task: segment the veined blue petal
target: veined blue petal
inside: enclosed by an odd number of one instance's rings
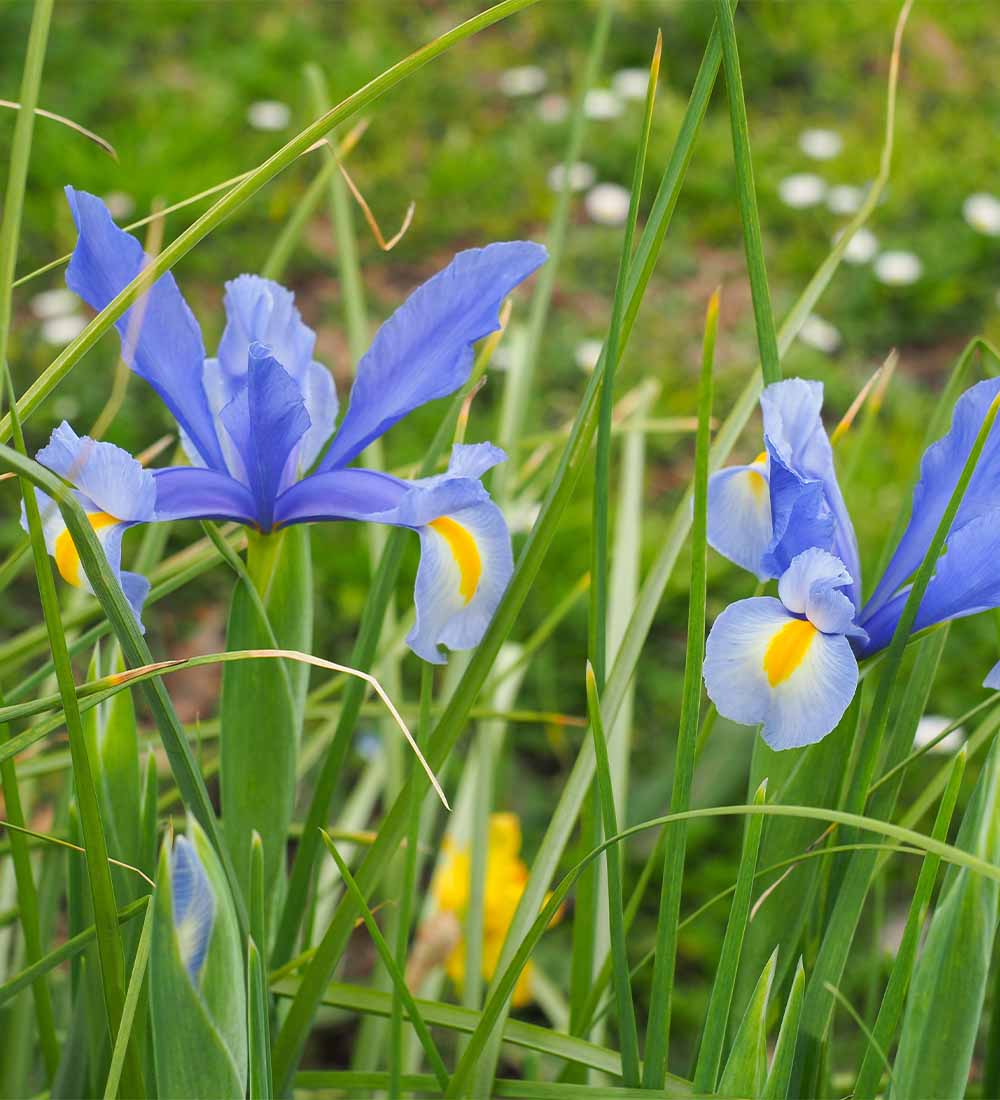
[[[48,444],[37,453],[36,460],[72,484],[100,510],[122,521],[143,522],[152,519],[155,507],[155,490],[152,473],[124,450],[110,443],[96,441],[86,436],[80,438],[64,420],[52,433]]]
[[[153,387],[210,466],[225,468],[211,412],[199,381],[205,354],[199,326],[183,298],[171,273],[164,274],[115,324],[122,341],[122,356],[132,369]],[[103,308],[140,273],[147,261],[139,241],[117,227],[103,202],[94,196],[67,186],[66,194],[79,235],[66,275],[67,285],[97,311]]]
[[[248,484],[256,506],[257,525],[265,532],[273,525],[275,499],[295,473],[293,468],[297,445],[310,426],[309,418],[298,386],[264,344],[253,344],[250,348],[246,381],[239,393],[221,412],[221,421],[242,456]]]
[[[953,530],[920,605],[913,628],[917,631],[935,624],[1000,606],[1000,570],[997,566],[1000,555],[1000,507],[980,514],[960,528]],[[867,656],[887,646],[891,640],[909,592],[909,584],[862,621],[870,640],[862,652]]]
[[[989,408],[1000,393],[1000,379],[989,379],[974,385],[957,400],[949,433],[926,449],[921,462],[921,476],[914,490],[911,518],[890,563],[864,610],[863,619],[873,616],[908,581],[923,559],[958,481]],[[978,516],[995,507],[1000,496],[1000,432],[994,429],[986,442],[956,515],[952,530],[956,531]]]
[[[170,860],[173,919],[180,957],[193,982],[197,985],[207,951],[215,917],[215,898],[207,875],[193,846],[184,835],[175,838]]]
[[[349,407],[320,468],[327,471],[347,464],[400,419],[420,405],[453,392],[467,380],[473,361],[473,343],[499,328],[498,311],[503,299],[544,261],[547,253],[542,246],[528,242],[505,242],[459,253],[446,268],[420,286],[378,331],[371,346],[358,365]]]
[[[244,274],[226,283],[224,301],[227,323],[218,349],[218,359],[223,370],[235,379],[245,377],[251,345],[255,343],[266,344],[287,372],[298,380],[311,366],[316,336],[304,323],[294,303],[294,294],[277,283],[259,276]]]
[[[730,467],[717,472],[709,478],[707,509],[707,535],[709,544],[724,557],[757,576],[759,580],[766,580],[771,575],[762,568],[762,558],[770,543],[772,535],[771,507],[766,462],[761,461],[747,465]]]
[[[839,558],[821,549],[811,548],[796,556],[778,582],[778,594],[786,609],[797,615],[803,615],[818,629],[826,634],[841,634],[861,638],[867,638],[863,630],[854,625],[855,609],[849,598],[838,590],[851,585],[852,578]]]
[[[421,552],[414,593],[416,621],[406,641],[417,655],[430,663],[444,663],[440,645],[452,650],[467,650],[480,642],[496,611],[513,571],[511,540],[502,512],[491,500],[437,517],[419,529]]]
[[[763,738],[773,749],[800,747],[820,740],[835,728],[854,695],[858,680],[858,665],[847,639],[841,635],[825,635],[808,621],[794,617],[777,599],[758,597],[731,604],[717,619],[707,639],[704,678],[708,694],[722,716],[746,725],[761,725]]]
[[[152,471],[156,490],[156,520],[163,521],[195,518],[235,522],[250,526],[256,524],[256,507],[254,499],[247,487],[226,474],[206,468],[181,466],[163,468]]]
[[[811,546],[820,546],[831,551],[844,562],[853,579],[848,594],[856,607],[860,603],[860,565],[855,534],[836,477],[831,446],[820,416],[823,398],[823,384],[799,379],[789,379],[766,387],[761,396],[765,441],[771,457],[770,472],[772,517],[776,529],[768,563],[774,576],[779,575],[797,553]]]
[[[297,472],[300,476],[313,465],[334,430],[338,408],[338,401],[333,376],[322,364],[313,362],[297,381],[303,396],[304,405],[310,421],[310,426],[300,441],[298,451]]]
[[[807,549],[817,547],[828,550],[833,546],[835,519],[827,501],[823,483],[818,479],[805,477],[788,465],[769,441],[767,441],[770,458],[770,497],[772,520],[772,538],[762,557],[762,567],[770,577],[779,577],[788,569],[793,559]]]

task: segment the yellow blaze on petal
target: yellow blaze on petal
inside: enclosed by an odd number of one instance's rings
[[[61,531],[55,542],[54,553],[55,561],[60,574],[67,583],[79,587],[82,582],[80,571],[80,561],[79,554],[68,529]],[[95,532],[117,524],[119,520],[109,514],[103,512],[87,513],[87,518]]]
[[[755,469],[748,469],[747,474],[750,487],[755,497],[759,498],[763,495],[767,488],[767,483],[765,478],[762,473]],[[767,456],[767,452],[763,451],[753,461],[752,466],[766,466]]]
[[[471,600],[477,590],[482,570],[482,562],[478,547],[473,536],[467,528],[450,517],[443,516],[431,522],[429,526],[444,538],[458,567],[460,575],[459,591],[466,604]]]
[[[770,686],[775,687],[790,677],[795,671],[805,657],[817,633],[816,628],[808,621],[795,619],[783,626],[772,638],[765,652],[763,664]]]

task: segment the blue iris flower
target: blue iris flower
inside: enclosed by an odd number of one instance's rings
[[[181,960],[193,983],[199,983],[215,920],[216,901],[207,874],[192,843],[184,836],[176,836],[170,856],[170,865],[173,923]]]
[[[238,522],[266,533],[296,523],[355,519],[410,528],[418,533],[422,552],[415,585],[416,623],[406,641],[424,660],[442,663],[440,645],[463,650],[479,643],[513,571],[510,538],[504,519],[479,479],[506,455],[489,444],[454,447],[446,474],[413,481],[350,465],[365,448],[416,407],[455,392],[470,376],[474,343],[498,328],[501,301],[546,260],[546,249],[532,242],[506,242],[461,252],[445,268],[417,289],[379,330],[358,366],[347,411],[336,427],[338,405],[331,374],[313,359],[315,335],[303,322],[289,291],[267,279],[245,274],[225,285],[226,326],[215,358],[207,358],[197,322],[169,272],[116,322],[126,363],[152,386],[177,421],[191,465],[145,471],[126,451],[76,435],[63,423],[37,458],[73,485],[138,617],[149,586],[144,578],[120,571],[120,536],[135,523],[193,518]],[[79,236],[67,273],[67,285],[97,310],[104,308],[148,262],[137,239],[118,228],[100,199],[68,187],[66,191]],[[65,580],[88,588],[71,539],[54,507],[43,498],[47,543]]]
[[[704,677],[708,693],[722,715],[744,724],[761,725],[764,738],[776,750],[818,742],[837,725],[857,689],[859,659],[873,655],[890,644],[907,598],[911,579],[924,558],[990,407],[1000,397],[1000,380],[990,379],[972,387],[957,400],[950,431],[924,453],[909,522],[886,570],[868,601],[862,604],[857,541],[835,475],[831,445],[820,418],[823,396],[821,383],[792,379],[767,386],[761,398],[765,449],[752,463],[719,471],[709,480],[708,535],[712,547],[762,580],[778,578],[778,598],[758,597],[736,602],[717,618],[707,641]],[[1000,433],[990,433],[916,616],[914,631],[1000,605]],[[987,676],[986,686],[1000,687],[1000,664]]]

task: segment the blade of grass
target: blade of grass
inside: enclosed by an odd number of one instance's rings
[[[709,1000],[694,1077],[694,1087],[697,1092],[711,1093],[715,1091],[728,1027],[732,999],[741,948],[749,917],[763,818],[752,818],[747,822],[732,904]],[[754,800],[755,804],[766,801],[766,778],[757,789]]]
[[[163,274],[311,145],[448,49],[478,32],[531,5],[537,0],[501,0],[501,2],[458,25],[419,49],[374,78],[304,129],[227,192],[175,239],[130,283],[120,292],[60,354],[19,400],[18,409],[23,421],[31,416],[52,391],[135,300]],[[9,416],[0,421],[0,441],[8,439],[12,430]],[[19,115],[33,119],[33,112],[22,111]]]
[[[271,1087],[270,1038],[267,990],[263,962],[255,941],[251,936],[247,944],[248,1043],[249,1062],[248,1069],[248,1100],[268,1100],[273,1095]]]
[[[854,1087],[855,1100],[873,1100],[878,1091],[884,1063],[878,1052],[889,1048],[895,1036],[901,1020],[918,948],[941,860],[933,854],[924,859],[911,902],[904,931],[871,1035],[871,1043],[866,1049]],[[963,747],[951,767],[946,789],[941,801],[932,834],[935,839],[944,840],[948,834],[966,764],[966,753]]]
[[[21,478],[22,495],[33,555],[38,589],[62,700],[65,723],[70,745],[77,803],[84,845],[87,874],[96,931],[101,984],[109,1034],[114,1042],[121,1028],[125,993],[125,965],[122,944],[118,931],[117,908],[97,794],[76,695],[72,668],[60,617],[60,609],[34,486],[27,479]],[[141,1065],[135,1044],[128,1040],[122,1082],[129,1095],[139,1097],[145,1094]],[[8,371],[5,379],[12,405],[11,412],[16,444],[23,457],[24,441],[16,409],[10,376]]]
[[[732,139],[737,180],[737,195],[743,229],[747,264],[763,380],[767,384],[780,380],[781,369],[764,257],[754,181],[748,126],[733,13],[729,0],[716,0],[716,25],[719,29],[727,94],[730,111]]]
[[[121,1025],[113,1047],[110,1065],[104,1091],[104,1100],[114,1100],[117,1095],[136,1018],[136,1011],[140,1001],[140,996],[145,979],[151,941],[153,905],[148,903],[140,933],[124,1002]]]
[[[705,323],[698,407],[699,428],[696,439],[690,588],[685,663],[670,809],[675,813],[689,807],[697,741],[702,692],[702,666],[704,658],[707,586],[707,506],[713,366],[720,296],[717,290],[709,301]],[[677,929],[688,832],[683,824],[668,831],[664,853],[663,874],[656,933],[656,952],[646,1036],[646,1052],[642,1083],[645,1088],[662,1088],[667,1069],[672,997],[677,946]]]
[[[359,910],[366,927],[384,965],[392,978],[394,990],[405,1006],[408,1015],[434,1071],[435,1078],[442,1092],[446,1092],[449,1084],[448,1072],[420,1011],[406,984],[405,976],[400,969],[358,885],[329,835],[324,831],[322,835],[324,844],[336,863],[352,902]]]
[[[621,853],[616,845],[606,851],[612,969],[618,1009],[623,1079],[626,1086],[638,1088],[640,1080],[638,1034],[629,973],[623,910]],[[597,762],[597,780],[605,836],[615,836],[619,831],[606,742],[600,711],[600,702],[594,670],[588,661],[586,676],[586,688]]]
[[[413,904],[417,889],[418,856],[421,812],[423,791],[412,784],[411,796],[412,801],[408,828],[396,932],[396,967],[399,974],[405,974],[413,912]],[[404,1052],[402,1028],[403,1020],[403,1000],[399,987],[394,985],[393,994],[393,1009],[390,1024],[390,1097],[395,1100],[401,1095],[401,1078],[403,1070]],[[430,726],[431,708],[434,680],[434,667],[426,662],[421,662],[420,715],[417,737],[419,743],[426,741]]]
[[[15,830],[10,837],[10,848],[17,890],[18,914],[22,929],[25,957],[29,965],[43,958],[41,927],[39,918],[38,895],[36,891],[27,838]],[[47,1080],[50,1084],[59,1065],[60,1047],[56,1034],[51,995],[45,976],[40,976],[33,984],[33,994],[39,1042]],[[6,815],[15,826],[23,827],[25,823],[15,767],[12,760],[8,759],[0,763],[0,778]],[[8,726],[0,724],[0,743],[9,738]]]
[[[801,956],[798,961],[787,1001],[763,1095],[763,1100],[785,1100],[788,1095],[800,1021],[805,978],[803,962]]]

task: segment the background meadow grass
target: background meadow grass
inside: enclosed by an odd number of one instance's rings
[[[55,122],[36,122],[18,265],[20,275],[70,250],[75,237],[61,186],[126,195],[137,218],[253,167],[316,116],[305,66],[319,66],[335,103],[417,46],[480,10],[467,4],[68,3],[56,5],[39,103],[94,130],[115,145],[118,162]],[[975,232],[961,216],[969,193],[998,190],[996,57],[1000,30],[989,3],[917,5],[905,35],[891,181],[869,224],[884,249],[911,249],[923,262],[923,276],[910,287],[885,287],[867,265],[843,265],[816,311],[843,334],[834,357],[796,342],[783,359],[783,373],[823,379],[830,426],[893,348],[900,358],[874,434],[845,440],[846,493],[870,580],[892,515],[908,495],[929,413],[962,346],[977,332],[1000,344],[1000,239]],[[501,90],[504,71],[530,63],[545,71],[545,94],[572,97],[590,42],[596,6],[566,2],[537,5],[462,43],[362,113],[369,124],[347,165],[386,233],[396,230],[411,199],[417,206],[412,226],[392,252],[380,252],[356,209],[352,210],[370,318],[380,320],[458,248],[522,236],[544,241],[556,198],[546,177],[563,156],[569,124],[540,117],[541,95],[510,97]],[[847,219],[825,206],[792,210],[779,197],[779,183],[793,172],[816,172],[830,184],[865,185],[878,169],[895,4],[761,3],[742,4],[736,17],[769,279],[777,317],[785,315]],[[715,285],[723,287],[715,370],[715,415],[724,417],[758,362],[721,75],[677,210],[616,379],[619,397],[655,379],[641,478],[640,573],[648,569],[693,469],[694,432],[667,420],[695,415],[704,308]],[[587,598],[582,596],[526,667],[495,775],[496,806],[520,815],[529,865],[586,733]],[[603,339],[609,323],[622,229],[594,224],[577,195],[517,458],[522,463],[573,418],[587,379],[576,360],[583,341]],[[664,813],[669,798],[684,665],[689,567],[685,551],[668,587],[637,668],[627,803],[618,810],[623,827]],[[639,227],[677,133],[713,17],[713,5],[699,2],[617,4],[598,82],[603,88],[622,67],[647,67],[657,27],[663,30],[663,56]],[[177,277],[213,346],[221,326],[220,281],[260,267],[322,162],[312,153],[283,173],[177,266]],[[284,273],[344,400],[352,374],[336,237],[325,197],[308,223]],[[314,528],[316,655],[347,661],[370,586],[367,532],[339,524]],[[222,650],[231,578],[220,564],[164,601],[147,617],[149,645],[156,657]],[[841,992],[870,1022],[877,983],[890,964],[888,932],[905,916],[920,864],[900,857],[887,864],[857,938]],[[689,1065],[704,1015],[728,912],[722,903],[679,932],[671,1068]],[[523,642],[561,605],[590,566],[591,490],[589,471],[576,491],[512,636]],[[954,625],[926,710],[953,718],[985,697],[978,683],[998,654],[997,622],[986,614]],[[31,453],[64,416],[83,430],[105,406],[118,346],[105,338],[25,428]],[[681,915],[734,883],[743,822],[722,818],[691,824]],[[719,720],[694,775],[694,806],[744,802],[753,733]],[[16,290],[8,354],[18,394],[55,358],[33,296],[63,283],[59,270]],[[617,119],[588,121],[581,153],[601,181],[630,185],[643,102],[630,99]],[[170,429],[159,406],[134,379],[108,438],[136,452]],[[525,1016],[544,1023],[568,988],[573,925],[567,918],[545,935],[535,956],[553,992]],[[32,5],[10,1],[0,9],[0,96],[16,100]],[[316,1066],[344,1066],[376,1042],[343,1012],[326,1018],[308,1053]],[[217,714],[218,669],[176,675],[167,687],[194,735]],[[30,771],[64,747],[58,738],[23,761],[36,828],[48,829],[68,773]],[[11,639],[40,620],[30,566],[0,595],[0,639]],[[389,466],[413,468],[442,416],[432,407],[414,415],[385,441]],[[496,438],[505,374],[496,368],[473,404],[466,439]],[[708,620],[750,589],[745,578],[712,553],[708,559]],[[364,774],[384,728],[372,706],[358,724],[345,790]],[[0,485],[0,556],[12,555],[23,542],[16,485]],[[654,944],[658,889],[647,890],[627,943],[633,964]],[[830,161],[811,161],[797,145],[802,130],[831,127],[843,137],[843,150]],[[520,544],[555,468],[549,457],[521,497],[515,537]],[[281,133],[255,131],[246,114],[261,99],[286,102],[292,113]],[[942,760],[931,755],[908,769],[899,802],[903,809],[920,795]],[[503,368],[527,320],[530,294],[521,292],[493,366]],[[377,965],[368,938],[358,934],[346,957],[351,981],[365,981]],[[627,896],[656,836],[645,832],[623,847]],[[863,1037],[848,1015],[837,1013],[838,1052],[860,1051]],[[416,661],[403,661],[400,692],[414,718],[418,689]],[[166,549],[177,551],[203,535],[196,525],[176,525]],[[174,238],[207,204],[169,216],[165,240]],[[632,983],[641,1019],[648,1008],[649,966]],[[5,1093],[32,1079],[23,1066],[8,1062]],[[759,450],[754,420],[735,454],[749,458]],[[612,486],[623,483],[627,460],[615,442]],[[8,148],[15,115],[0,112],[0,149]],[[980,771],[976,762],[965,772],[959,814]],[[416,550],[406,547],[403,594],[416,568]],[[458,761],[445,774],[454,790]],[[914,827],[930,832],[932,814]]]

